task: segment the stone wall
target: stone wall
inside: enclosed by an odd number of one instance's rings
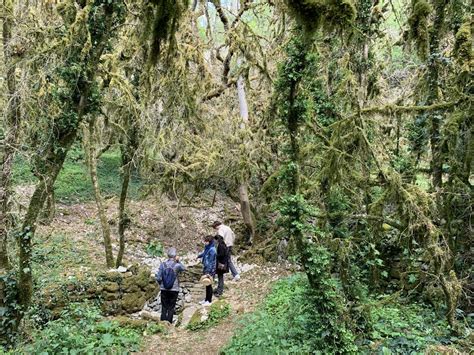
[[[204,298],[204,287],[198,283],[202,274],[202,265],[196,265],[187,268],[187,270],[179,276],[180,286],[176,308],[176,314],[180,314],[188,304],[196,303]],[[158,294],[145,305],[144,310],[150,312],[154,312],[161,313],[161,302],[160,295]]]
[[[94,275],[82,275],[78,274],[65,284],[59,285],[45,289],[41,293],[39,301],[42,306],[51,311],[53,318],[56,318],[67,304],[71,302],[80,302],[88,300],[98,301],[105,315],[111,315],[128,314],[140,311],[148,300],[156,296],[159,289],[154,277],[148,268],[135,265],[127,269],[122,267],[122,269],[99,273]]]

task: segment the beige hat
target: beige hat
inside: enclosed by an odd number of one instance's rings
[[[207,275],[203,275],[200,279],[200,283],[205,286],[209,286],[213,284],[213,278],[211,276]]]

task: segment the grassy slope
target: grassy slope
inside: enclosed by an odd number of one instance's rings
[[[72,203],[88,201],[94,198],[91,182],[87,167],[85,163],[83,151],[76,148],[71,150],[59,175],[55,185],[55,189],[56,199],[63,203]],[[107,152],[102,155],[98,164],[98,172],[101,189],[105,197],[112,195],[120,195],[121,183],[120,164],[121,166],[120,152],[117,148]],[[15,185],[27,185],[36,183],[36,179],[32,173],[30,164],[25,160],[17,158],[13,171],[13,181]],[[133,176],[129,191],[129,196],[133,198],[137,198],[140,185],[140,181],[137,176]]]

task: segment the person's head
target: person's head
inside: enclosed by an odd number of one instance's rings
[[[214,239],[217,241],[215,242],[220,242],[224,241],[223,237],[220,235],[218,234],[214,236]]]
[[[214,237],[215,236],[210,235],[206,235],[203,239],[204,244],[209,244],[213,241]]]
[[[167,250],[167,254],[168,258],[173,259],[175,259],[177,255],[177,253],[176,248],[172,247]]]
[[[217,230],[222,224],[220,221],[215,221],[214,223],[213,221],[212,227]]]

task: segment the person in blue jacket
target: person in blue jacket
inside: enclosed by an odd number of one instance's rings
[[[172,323],[180,287],[178,274],[185,271],[185,267],[180,261],[175,248],[169,248],[167,252],[168,259],[162,262],[155,276],[156,280],[160,285],[161,305],[162,309],[161,316],[161,320]]]
[[[198,258],[202,258],[203,270],[203,275],[209,275],[213,279],[216,273],[216,257],[217,253],[216,248],[214,244],[214,238],[211,234],[204,237],[203,242],[205,245],[204,251],[198,255]],[[206,288],[206,295],[204,300],[199,302],[201,304],[206,306],[211,304],[213,292],[212,285],[208,285]]]

